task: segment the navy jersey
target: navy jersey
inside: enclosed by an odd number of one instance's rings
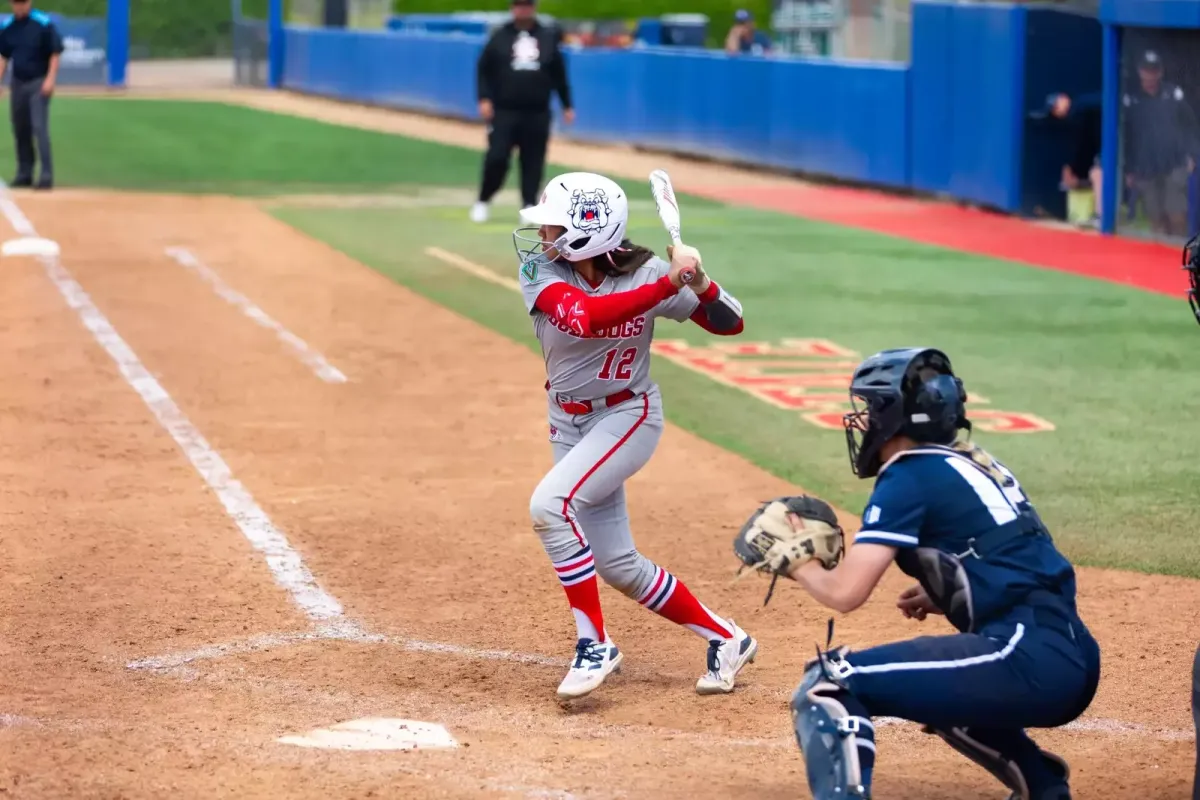
[[[12,77],[18,81],[31,81],[47,77],[51,56],[62,53],[64,48],[62,39],[50,16],[40,10],[33,10],[25,17],[19,19],[9,15],[0,22],[0,56],[11,61]]]
[[[1000,619],[1039,589],[1061,597],[1073,611],[1075,598],[1074,569],[1055,547],[1050,536],[1013,474],[998,462],[991,461],[990,469],[953,448],[929,445],[901,453],[880,471],[855,541],[898,547],[897,564],[907,575],[917,579],[954,626],[965,633]]]

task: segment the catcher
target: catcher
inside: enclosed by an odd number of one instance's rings
[[[964,405],[967,396],[946,355],[936,349],[885,350],[867,359],[856,369],[850,390],[853,411],[843,417],[852,470],[858,477],[877,479],[853,546],[843,552],[843,536],[832,508],[811,497],[782,498],[758,509],[741,531],[734,548],[746,567],[795,580],[820,603],[844,614],[862,606],[892,561],[919,583],[901,593],[896,604],[905,618],[923,621],[930,615],[944,615],[958,634],[921,637],[855,652],[843,647],[822,653],[808,665],[791,703],[794,731],[805,760],[809,786],[815,800],[869,798],[875,753],[873,716],[892,716],[914,721],[990,772],[1011,790],[1010,800],[1067,800],[1069,771],[1064,759],[1040,749],[1023,731],[1028,727],[1058,727],[1075,719],[1091,704],[1100,676],[1100,650],[1076,611],[1074,568],[1061,554],[1012,473],[978,446],[958,439],[959,430],[971,431]]]

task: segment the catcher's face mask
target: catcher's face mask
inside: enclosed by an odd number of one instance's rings
[[[1197,294],[1200,289],[1200,235],[1188,241],[1183,250],[1183,268],[1188,272],[1190,284],[1187,297],[1190,306],[1196,319],[1200,323],[1200,304]]]
[[[920,441],[935,442],[952,441],[956,428],[965,426],[965,417],[961,411],[965,394],[960,381],[952,375],[948,358],[940,351],[928,348],[905,348],[882,351],[865,360],[855,372],[849,392],[852,410],[843,419],[852,471],[860,478],[875,477],[882,466],[881,450],[888,441],[902,433]]]
[[[843,422],[852,473],[861,478],[868,478],[876,476],[882,464],[880,452],[886,441],[895,435],[895,431],[888,432],[885,427],[898,429],[898,424],[887,424],[890,407],[895,407],[898,411],[899,404],[886,397],[857,395],[852,391],[850,397],[852,411],[844,415]]]

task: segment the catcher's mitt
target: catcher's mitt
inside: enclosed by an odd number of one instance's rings
[[[831,569],[840,561],[844,548],[844,533],[831,506],[815,497],[801,495],[777,498],[761,505],[744,524],[734,541],[734,552],[743,563],[738,575],[750,570],[772,574],[772,582],[763,605],[770,601],[778,576],[789,577],[789,569],[815,558],[827,569]]]

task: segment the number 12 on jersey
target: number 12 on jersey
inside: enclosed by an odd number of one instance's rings
[[[618,348],[613,348],[606,353],[603,365],[597,377],[602,380],[629,380],[632,376],[632,366],[637,356],[637,347],[631,347],[622,351]],[[617,361],[619,351],[621,356]]]

